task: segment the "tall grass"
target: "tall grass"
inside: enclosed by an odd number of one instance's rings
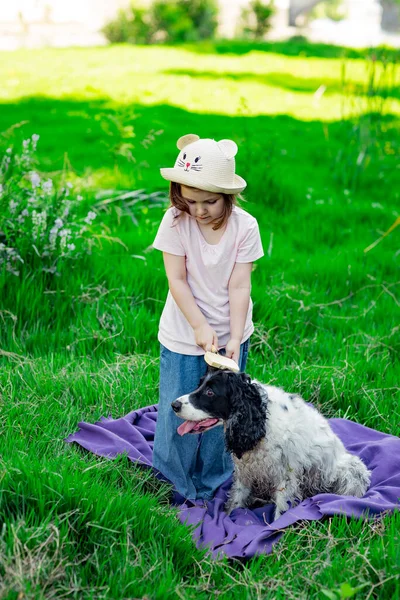
[[[389,53],[382,51],[371,54],[365,62],[366,75],[364,84],[359,86],[359,95],[354,94],[354,83],[348,77],[346,71],[346,62],[342,62],[342,71],[341,76],[343,92],[342,103],[342,121],[349,121],[352,125],[347,138],[347,142],[337,154],[336,171],[336,176],[340,184],[349,189],[354,190],[362,185],[367,186],[370,172],[374,180],[377,173],[378,179],[387,183],[393,170],[397,168],[398,161],[397,144],[388,139],[385,133],[391,126],[387,119],[387,105],[393,97],[397,96],[400,82],[399,75],[398,58]],[[369,168],[373,162],[373,169]]]
[[[398,102],[394,92],[378,113],[365,106],[365,65],[359,60],[346,63],[346,78],[341,77],[341,59],[301,58],[253,51],[241,54],[201,54],[187,49],[118,47],[105,49],[25,52],[10,53],[0,66],[3,82],[0,130],[28,120],[0,143],[5,146],[35,133],[41,134],[42,159],[37,172],[53,175],[68,163],[72,175],[93,192],[82,206],[83,217],[92,209],[111,234],[99,247],[55,276],[39,274],[22,267],[19,277],[3,271],[0,278],[0,421],[1,443],[0,474],[0,597],[7,598],[230,598],[394,598],[399,596],[399,514],[368,522],[346,520],[339,517],[316,523],[302,523],[286,532],[271,556],[261,556],[245,564],[225,560],[214,562],[193,544],[190,529],[180,524],[169,504],[170,488],[123,457],[110,462],[63,443],[81,419],[92,422],[109,413],[115,418],[157,401],[158,369],[157,327],[167,288],[160,254],[150,248],[165,204],[165,187],[156,170],[174,162],[176,139],[185,132],[237,140],[239,147],[237,170],[249,181],[244,207],[259,219],[265,253],[253,272],[254,317],[256,322],[248,368],[252,376],[302,394],[329,415],[346,417],[388,433],[399,435],[399,272],[398,229],[365,254],[364,249],[380,237],[398,216],[400,172],[395,163],[398,150]],[[358,154],[363,148],[360,124],[371,137],[368,151],[374,159],[357,165]],[[343,106],[357,98],[357,109],[351,114],[342,114]]]

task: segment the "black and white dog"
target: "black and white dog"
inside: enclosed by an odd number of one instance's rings
[[[213,370],[203,378],[198,389],[175,400],[171,405],[175,413],[186,421],[177,429],[180,434],[204,432],[218,425],[224,425],[226,446],[233,456],[234,464],[234,480],[225,510],[228,514],[236,508],[248,506],[259,500],[275,503],[275,520],[295,502],[320,493],[330,493],[362,497],[368,489],[370,482],[370,472],[358,457],[347,452],[341,440],[335,435],[324,417],[297,395],[291,395],[279,388],[259,383],[243,373],[236,374],[225,370]]]

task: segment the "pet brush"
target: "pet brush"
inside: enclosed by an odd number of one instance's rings
[[[206,363],[210,366],[217,369],[228,370],[238,373],[240,369],[236,362],[232,359],[225,356],[219,354],[214,345],[211,350],[212,351],[207,351],[204,356]]]

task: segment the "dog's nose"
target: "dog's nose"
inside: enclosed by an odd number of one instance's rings
[[[174,412],[179,412],[182,406],[182,402],[178,400],[175,400],[175,401],[171,403],[172,409],[173,407]]]

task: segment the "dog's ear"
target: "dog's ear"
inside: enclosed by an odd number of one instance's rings
[[[266,434],[266,407],[257,388],[246,374],[242,373],[234,378],[230,378],[230,396],[231,412],[226,424],[226,432],[225,437],[227,450],[231,452],[240,459],[244,453],[253,449],[256,445]]]
[[[251,384],[251,380],[250,376],[243,372],[239,373],[239,375],[242,382],[249,384]]]

